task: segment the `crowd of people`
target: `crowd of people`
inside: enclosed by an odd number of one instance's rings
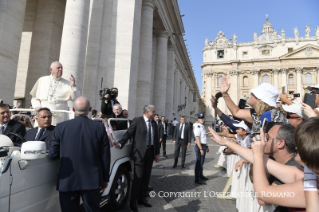
[[[314,95],[316,98],[315,104],[311,106],[295,99],[292,92],[289,97],[286,92],[280,93],[277,88],[268,83],[262,83],[258,87],[251,89],[251,95],[247,102],[250,107],[242,109],[232,101],[231,96],[228,92],[230,85],[224,77],[221,83],[221,92],[227,107],[233,116],[226,116],[218,107],[216,98],[213,95],[211,101],[213,107],[225,126],[221,128],[221,133],[209,126],[209,134],[212,140],[218,144],[226,147],[223,152],[225,155],[238,154],[241,158],[234,167],[235,171],[239,171],[244,163],[251,164],[251,172],[250,179],[254,186],[254,191],[258,194],[264,194],[269,192],[276,195],[257,195],[259,205],[273,204],[277,206],[276,211],[317,211],[319,207],[319,199],[317,185],[319,170],[318,162],[319,156],[318,129],[319,119],[318,115],[319,85],[312,87],[308,87],[309,95]],[[290,196],[277,196],[281,193],[292,192],[296,195]]]
[[[258,87],[251,89],[251,95],[247,102],[249,108],[241,108],[233,102],[229,93],[230,85],[224,77],[221,83],[220,92],[231,115],[227,115],[218,108],[217,100],[213,95],[211,100],[212,106],[222,122],[206,131],[204,124],[205,114],[199,112],[197,123],[187,122],[185,115],[178,120],[168,120],[163,116],[156,114],[154,105],[143,106],[144,113],[130,121],[128,110],[123,108],[117,99],[119,92],[117,88],[113,88],[101,98],[101,111],[92,110],[89,100],[81,95],[76,87],[75,78],[71,75],[70,80],[62,79],[63,65],[57,61],[52,63],[50,69],[51,75],[39,79],[31,91],[32,99],[30,108],[35,108],[35,112],[27,112],[12,119],[9,118],[19,112],[9,112],[9,106],[1,101],[0,106],[0,134],[7,134],[16,145],[21,145],[23,141],[13,133],[24,137],[24,141],[28,140],[45,141],[49,152],[49,157],[53,159],[60,158],[59,174],[57,188],[60,192],[60,203],[62,211],[71,211],[77,208],[81,195],[86,210],[98,211],[98,202],[95,198],[100,195],[100,189],[104,189],[108,185],[110,164],[110,146],[122,149],[128,140],[132,140],[131,158],[134,163],[134,175],[131,192],[130,207],[132,211],[138,211],[136,203],[149,207],[153,206],[146,200],[153,162],[159,162],[161,151],[163,157],[167,158],[166,149],[166,140],[171,136],[175,147],[173,168],[177,167],[179,155],[181,149],[181,169],[185,168],[186,151],[194,138],[195,142],[194,149],[196,154],[195,175],[194,183],[203,184],[207,178],[203,174],[205,155],[209,150],[207,134],[218,144],[226,147],[222,153],[226,155],[236,154],[241,157],[233,169],[240,170],[244,163],[251,164],[252,173],[251,178],[256,193],[269,192],[295,192],[295,197],[258,196],[259,205],[273,204],[278,206],[276,211],[284,211],[299,210],[316,211],[319,207],[317,181],[319,174],[319,166],[317,162],[319,155],[318,131],[319,121],[319,86],[308,88],[310,95],[316,95],[314,104],[317,108],[296,100],[293,93],[289,95],[285,92],[280,93],[277,88],[268,83],[262,83]],[[104,127],[100,122],[92,121],[96,118],[104,119],[107,123],[109,118],[121,118],[121,120],[111,121],[111,130],[127,130],[122,138],[117,142],[108,136]],[[54,117],[51,110],[66,109],[69,100],[74,101],[75,119],[69,120],[63,115]],[[86,170],[91,170],[84,173],[79,169],[70,174],[69,163],[82,167],[80,156],[81,152],[90,158],[86,164]],[[74,185],[75,181],[84,183]],[[97,174],[95,170],[100,170]]]

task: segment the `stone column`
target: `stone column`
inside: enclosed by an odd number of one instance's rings
[[[272,70],[274,78],[273,79],[273,84],[276,88],[280,90],[278,87],[278,77],[279,69],[274,69]]]
[[[155,72],[156,56],[157,39],[157,35],[153,33],[152,46],[152,67],[151,74],[152,72],[151,85],[151,91],[150,89],[151,97],[151,104],[154,104],[154,80]]]
[[[232,85],[231,83],[232,91],[233,91],[231,95],[232,100],[236,103],[239,101],[238,94],[238,92],[240,89],[238,85],[238,77],[240,73],[240,71],[234,70],[235,71],[230,71],[230,75],[232,78]]]
[[[285,86],[287,90],[287,75],[288,69],[287,68],[283,68],[281,69],[282,77],[282,86]]]
[[[158,35],[156,56],[155,76],[154,87],[154,97],[155,111],[161,116],[167,114],[165,113],[166,101],[166,92],[167,70],[167,58],[168,38],[168,34],[166,31],[162,31],[158,33]]]
[[[185,113],[183,114],[187,117],[189,117],[189,88],[187,84],[186,83],[185,96],[184,98],[186,98],[185,101],[184,105],[185,104],[186,104],[185,109]]]
[[[176,98],[177,82],[177,74],[175,70],[174,71],[174,76],[173,80],[174,78],[173,92],[172,90],[173,94],[173,108],[172,110],[174,110],[171,112],[176,113],[177,103]],[[173,118],[173,115],[172,116]]]
[[[41,77],[50,74],[49,68],[52,62],[58,60],[60,52],[61,40],[64,19],[65,1],[63,0],[52,1],[50,0],[41,0],[43,1],[38,1],[35,9],[35,13],[34,26],[32,32],[32,38],[31,42],[28,69],[25,93],[25,99],[26,105],[30,105],[31,101],[31,95],[29,94],[37,80]],[[63,77],[68,79],[70,77],[64,74]]]
[[[252,70],[251,73],[253,75],[253,79],[255,83],[255,87],[257,87],[259,84],[259,76],[260,70],[258,69],[254,69],[256,70]]]
[[[83,91],[82,95],[86,97],[90,100],[92,108],[99,110],[101,105],[101,101],[98,94],[100,89],[110,86],[107,81],[108,78],[107,73],[109,71],[108,64],[110,44],[112,16],[113,8],[113,0],[95,0],[91,2],[91,10],[88,39],[86,54],[84,77],[83,86]],[[102,86],[100,85],[102,80]]]
[[[71,76],[71,74],[75,77],[76,81],[77,88],[81,90],[83,89],[83,84],[86,52],[88,32],[89,13],[90,7],[90,1],[75,1],[67,0],[66,4],[65,13],[65,17],[61,42],[60,61],[63,66],[63,77],[67,79]]]
[[[139,56],[140,27],[141,19],[142,0],[123,0],[119,1],[113,0],[113,10],[112,27],[109,53],[109,59],[107,77],[108,86],[117,87],[119,91],[118,101],[122,104],[123,108],[127,108],[131,117],[140,116],[143,114],[136,114],[136,98],[137,80]]]
[[[174,47],[173,45],[169,45],[168,47],[167,60],[167,81],[166,90],[167,88],[166,97],[166,110],[165,108],[167,119],[172,119],[173,105],[174,87],[174,81],[173,83],[174,77],[174,64],[175,58]]]
[[[17,68],[21,39],[22,32],[24,21],[26,5],[26,0],[15,1],[9,0],[0,0],[0,56],[1,72],[0,83],[1,99],[6,103],[12,104],[13,102],[15,82],[16,82]]]
[[[185,103],[185,82],[183,76],[181,76],[180,91],[180,105],[184,105]],[[183,109],[179,111],[179,115],[184,115],[185,111],[185,108],[181,108]]]
[[[213,91],[216,86],[214,85],[214,81],[216,77],[216,75],[214,72],[208,71],[209,72],[205,74],[206,76],[205,98],[204,103],[205,101],[205,111],[198,111],[201,112],[205,112],[206,116],[205,121],[205,125],[213,126],[212,125],[214,113],[211,106],[210,100],[212,95],[214,94]]]
[[[150,104],[151,100],[151,95],[150,91],[152,86],[151,82],[152,80],[152,45],[153,23],[153,13],[154,5],[153,0],[144,0],[142,4],[141,25],[140,31],[139,54],[138,76],[137,77],[136,114],[143,114],[143,106]]]
[[[23,30],[22,34],[19,54],[19,58],[17,72],[14,97],[16,99],[21,99],[25,97],[26,95],[26,88],[27,78],[29,63],[30,54],[32,38],[34,30],[34,26],[35,20],[37,13],[37,4],[38,0],[28,0],[25,11]],[[30,105],[30,101],[29,100],[25,106],[26,106]],[[28,100],[30,95],[27,92],[27,94]],[[47,67],[46,65],[46,69],[47,71]]]
[[[303,69],[302,67],[299,67],[295,68],[297,75],[297,93],[302,93],[302,75]]]
[[[180,71],[181,70],[177,69],[176,74],[176,83],[175,98],[174,96],[175,101],[176,105],[175,103],[175,109],[174,107],[175,112],[175,116],[172,118],[177,118],[178,113],[179,115],[178,107],[180,104],[180,88],[181,90],[180,81],[181,81],[180,76]]]

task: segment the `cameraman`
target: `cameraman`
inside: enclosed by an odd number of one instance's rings
[[[114,116],[113,109],[113,105],[117,104],[121,104],[117,101],[118,91],[118,89],[116,88],[111,88],[111,89],[107,91],[102,100],[101,105],[101,110],[102,114],[106,115],[109,119],[110,118],[113,116]]]

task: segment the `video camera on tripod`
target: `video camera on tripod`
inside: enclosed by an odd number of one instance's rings
[[[118,93],[117,89],[103,88],[102,90],[103,79],[102,77],[101,82],[101,90],[99,92],[100,100],[107,100],[114,99],[116,98]],[[109,95],[106,99],[105,95]]]
[[[108,88],[104,88],[99,91],[100,100],[109,100],[111,95],[111,89]],[[105,98],[105,94],[106,95],[109,94],[109,97],[107,98]]]

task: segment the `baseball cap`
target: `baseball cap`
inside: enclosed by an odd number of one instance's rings
[[[261,83],[258,87],[251,89],[250,92],[254,94],[257,98],[266,103],[270,106],[276,107],[276,102],[279,95],[280,94],[277,88],[271,84],[269,83]]]
[[[289,105],[283,104],[285,105],[282,105],[283,110],[284,110],[289,113],[293,113],[297,114],[300,118],[307,119],[309,118],[304,114],[304,112],[302,110],[302,104],[298,102],[294,101],[293,104]]]
[[[198,115],[198,119],[204,119],[205,115],[206,114],[200,113]]]
[[[236,127],[238,127],[242,128],[248,132],[246,133],[250,133],[250,129],[249,128],[245,123],[246,122],[242,121],[238,123],[236,124],[237,123],[232,124]]]
[[[312,91],[312,89],[319,89],[319,84],[318,84],[314,86],[308,86],[306,89],[310,91]]]

